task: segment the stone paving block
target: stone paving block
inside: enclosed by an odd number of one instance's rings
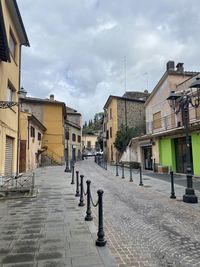
[[[89,247],[82,247],[70,248],[67,253],[68,258],[69,257],[82,256],[87,256],[85,257],[92,256],[97,256],[98,258],[99,254],[98,251],[95,246],[91,246]]]
[[[35,259],[39,261],[40,260],[56,259],[63,258],[65,256],[63,252],[62,254],[59,250],[59,252],[39,252],[35,257]]]
[[[17,247],[13,247],[11,252],[12,254],[21,253],[21,254],[28,253],[35,253],[38,249],[37,247],[31,246],[21,246],[23,247],[18,246]]]
[[[102,264],[103,266],[103,263],[101,259],[100,258],[99,256],[98,258],[95,256],[86,256],[88,257],[83,256],[81,257],[72,257],[72,263],[73,267],[83,267],[87,266],[85,267],[91,266],[96,267],[96,265],[100,265]]]
[[[3,264],[3,266],[1,267],[36,267],[38,266],[34,263],[21,263],[17,264],[13,263],[14,264]]]
[[[38,262],[38,266],[36,267],[72,267],[71,258],[64,258],[66,259],[58,260],[54,260],[40,261]]]
[[[26,253],[22,254],[13,254],[5,256],[2,260],[2,263],[17,263],[30,262],[34,260],[34,254],[29,253]]]

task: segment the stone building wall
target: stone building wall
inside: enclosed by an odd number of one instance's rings
[[[118,124],[119,128],[120,128],[122,124],[126,125],[126,121],[127,121],[127,125],[129,128],[133,127],[137,127],[137,126],[141,127],[145,127],[145,114],[144,103],[142,102],[132,101],[123,99],[121,99],[117,101],[118,120]]]

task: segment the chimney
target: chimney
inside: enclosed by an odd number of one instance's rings
[[[54,95],[52,93],[50,96],[50,101],[54,101]]]
[[[184,66],[183,68],[184,63],[178,63],[176,66],[178,72],[184,72]]]
[[[174,70],[175,63],[173,62],[175,61],[168,61],[166,65],[167,72],[169,70]]]

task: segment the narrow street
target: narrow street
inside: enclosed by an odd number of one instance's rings
[[[94,200],[96,197],[96,191],[100,188],[104,190],[104,222],[106,238],[108,241],[108,245],[113,253],[120,267],[124,266],[142,266],[155,267],[166,266],[183,267],[200,266],[200,204],[189,204],[183,203],[179,197],[175,200],[170,199],[168,195],[147,186],[140,187],[135,182],[131,183],[126,179],[121,179],[121,176],[116,177],[111,169],[105,170],[94,163],[93,159],[87,159],[76,164],[76,169],[85,176],[85,180],[91,179],[91,189]],[[133,182],[137,176],[133,174]],[[184,193],[184,187],[179,187]],[[169,183],[161,181],[163,185]],[[199,190],[195,192],[199,197]],[[154,184],[159,180],[154,179]]]

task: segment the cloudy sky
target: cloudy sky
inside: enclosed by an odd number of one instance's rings
[[[102,111],[105,102],[110,94],[121,96],[125,91],[143,91],[147,89],[151,92],[165,70],[166,62],[173,59],[175,63],[183,62],[186,70],[196,71],[200,69],[199,61],[200,25],[200,18],[199,14],[200,4],[199,0],[190,1],[186,0],[99,0],[59,0],[55,1],[45,0],[18,0],[19,7],[30,43],[30,48],[23,47],[22,70],[22,85],[28,92],[29,96],[46,98],[51,94],[55,95],[56,100],[64,101],[69,106],[74,108],[83,115],[83,120],[87,120],[93,117],[96,112]]]

